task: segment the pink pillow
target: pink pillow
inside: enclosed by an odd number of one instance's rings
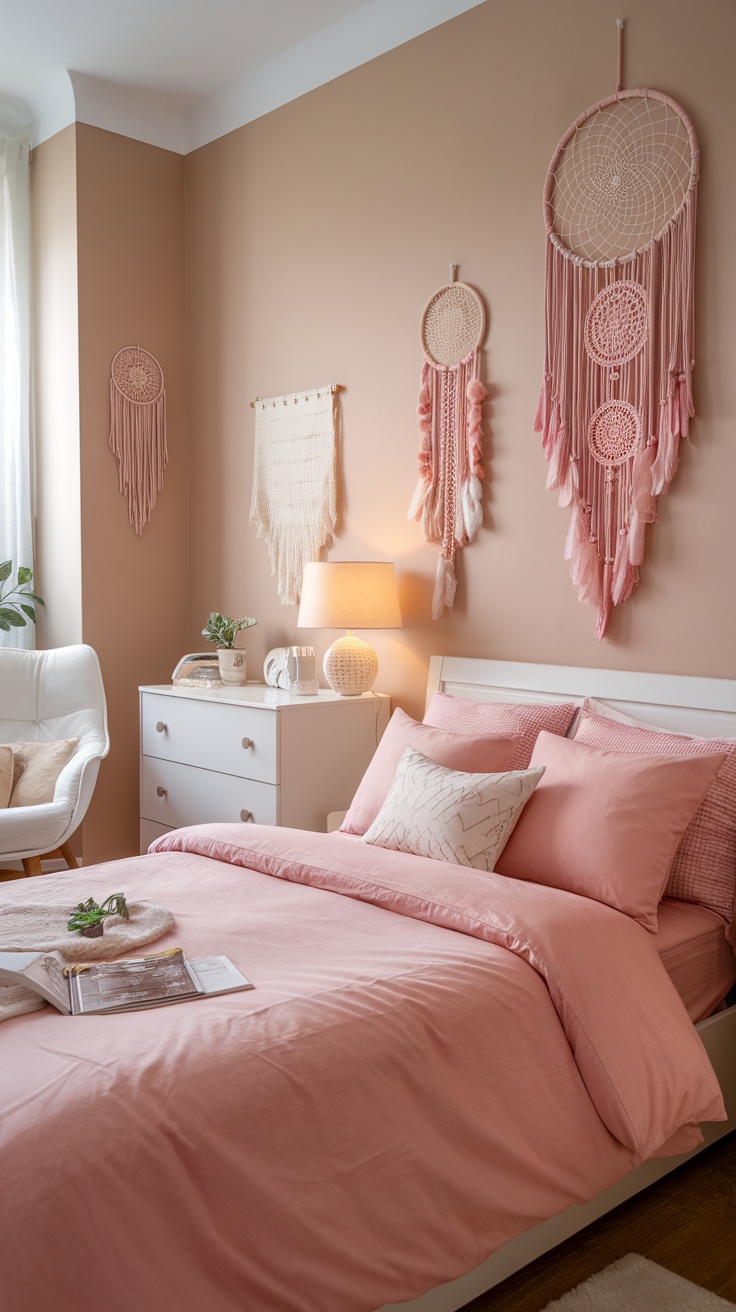
[[[359,786],[340,828],[342,832],[363,835],[372,824],[384,804],[394,779],[399,761],[405,748],[412,746],[435,763],[455,770],[487,774],[505,771],[519,743],[519,733],[482,738],[446,732],[415,721],[401,710],[396,709]]]
[[[478,735],[521,733],[521,739],[516,752],[506,768],[513,770],[528,768],[537,734],[542,730],[565,736],[578,709],[574,702],[546,703],[507,703],[485,702],[459,698],[438,692],[433,697],[424,719],[424,723],[457,733]]]
[[[732,739],[700,738],[636,726],[630,719],[626,722],[583,711],[574,740],[609,750],[652,755],[702,755],[720,751],[725,753],[724,763],[688,825],[676,852],[665,892],[666,896],[698,904],[722,917],[734,930],[736,923],[736,741]]]
[[[532,757],[532,766],[544,764],[547,770],[521,816],[497,864],[497,872],[591,897],[631,916],[650,931],[656,931],[658,907],[677,845],[694,811],[723,764],[724,754],[659,757],[607,751],[544,732],[539,735]]]

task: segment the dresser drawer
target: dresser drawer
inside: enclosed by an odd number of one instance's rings
[[[255,823],[278,825],[278,790],[276,786],[143,755],[141,762],[141,814],[144,819],[166,827],[178,827],[211,822],[236,822],[247,818],[247,812]]]
[[[141,854],[145,854],[150,844],[158,838],[171,831],[171,826],[158,823],[141,818],[139,831],[140,835],[140,845],[139,849]]]
[[[278,716],[268,709],[146,693],[141,696],[141,743],[144,756],[162,758],[226,775],[234,775],[274,785],[278,783]]]

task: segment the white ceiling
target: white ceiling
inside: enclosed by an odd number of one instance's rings
[[[76,119],[186,152],[482,2],[478,0],[122,0],[0,0],[0,103],[5,119],[28,125],[35,143]]]

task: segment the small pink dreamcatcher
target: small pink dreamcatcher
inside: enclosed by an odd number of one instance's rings
[[[137,346],[120,349],[112,360],[110,385],[111,421],[109,445],[116,458],[120,492],[128,497],[129,521],[134,525],[136,534],[140,535],[149,519],[158,493],[162,489],[164,470],[168,462],[166,435],[166,410],[163,371],[154,356]]]
[[[445,608],[452,608],[456,590],[455,562],[457,549],[473,540],[482,522],[482,482],[484,475],[482,444],[482,406],[488,394],[479,377],[479,351],[485,332],[485,310],[479,294],[471,287],[455,280],[457,265],[452,265],[452,282],[440,288],[428,301],[421,320],[421,339],[425,360],[422,370],[418,406],[420,434],[419,479],[407,517],[421,520],[426,542],[441,543],[432,608],[433,619],[440,618]]]

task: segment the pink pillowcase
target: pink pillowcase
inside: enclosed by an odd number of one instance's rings
[[[650,931],[656,931],[658,907],[677,845],[694,811],[725,761],[724,754],[659,757],[632,753],[608,752],[542,731],[538,738],[530,764],[546,766],[545,774],[523,812],[495,868],[501,874],[544,884],[596,899],[634,918]]]
[[[506,771],[519,743],[519,733],[481,738],[446,732],[415,721],[398,708],[394,713],[359,786],[340,828],[341,832],[363,835],[375,820],[386,799],[394,779],[399,761],[406,747],[413,747],[437,764],[456,770],[486,774]]]
[[[676,852],[666,888],[666,896],[698,904],[722,917],[731,927],[732,942],[736,925],[736,740],[700,738],[636,726],[629,720],[625,722],[584,711],[575,733],[575,741],[615,751],[653,755],[676,754],[681,756],[709,754],[720,750],[725,753],[724,763],[688,825]]]
[[[423,722],[456,733],[479,735],[521,733],[521,739],[516,752],[506,768],[513,770],[528,768],[537,734],[543,730],[563,736],[567,733],[578,709],[575,703],[568,702],[552,703],[509,703],[483,702],[455,697],[437,692],[433,697]]]

